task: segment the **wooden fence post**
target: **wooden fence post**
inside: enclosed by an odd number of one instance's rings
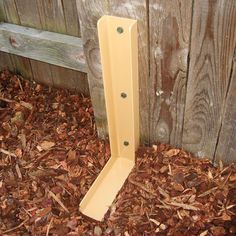
[[[105,137],[107,133],[107,126],[105,105],[103,88],[101,67],[97,33],[97,21],[101,16],[106,14],[111,15],[136,19],[138,20],[139,42],[139,67],[140,89],[140,115],[141,137],[141,141],[144,143],[149,142],[149,107],[148,84],[149,69],[148,50],[148,32],[147,13],[146,0],[123,0],[125,1],[115,0],[100,1],[96,0],[88,1],[77,0],[77,8],[80,19],[81,31],[85,55],[87,60],[88,70],[88,77],[90,88],[90,92],[93,104],[99,136],[101,137]]]
[[[150,85],[149,89],[150,105],[150,138],[151,142],[159,141],[165,143],[170,143],[173,145],[181,147],[182,132],[184,113],[186,91],[188,64],[188,60],[192,12],[192,0],[181,0],[177,1],[167,0],[150,0],[149,4],[150,46]]]
[[[215,157],[215,161],[217,161],[221,160],[225,163],[229,164],[236,161],[236,135],[235,137],[236,131],[236,57],[235,57],[232,64],[232,69],[231,82],[228,93],[225,106],[225,112],[223,117],[222,126],[219,134],[218,145],[216,149]]]
[[[187,89],[186,105],[184,121],[183,140],[183,147],[201,157],[205,156],[213,158],[221,125],[227,91],[228,88],[232,61],[236,44],[236,1],[218,0],[213,1],[209,0],[200,0],[194,1],[193,14],[193,21],[191,43],[190,64]]]
[[[90,93],[93,105],[98,134],[100,137],[104,138],[107,133],[107,125],[105,104],[103,87],[102,80],[102,75],[100,57],[98,42],[97,27],[97,21],[105,12],[104,5],[103,7],[102,1],[95,1],[97,0],[87,1],[77,0],[77,9],[80,21],[81,33],[83,43],[84,47],[84,52],[86,59],[88,71],[88,78]]]

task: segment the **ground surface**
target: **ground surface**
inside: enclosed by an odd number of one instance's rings
[[[222,162],[217,169],[206,159],[198,160],[183,150],[176,149],[164,144],[154,145],[149,148],[143,147],[138,150],[136,167],[130,175],[102,223],[97,222],[82,216],[78,210],[80,201],[108,159],[110,154],[108,143],[97,138],[90,99],[64,90],[56,90],[29,82],[25,82],[6,71],[0,75],[0,220],[0,235],[123,235],[127,236],[140,235],[217,235],[236,235],[236,170],[234,165],[223,167]]]

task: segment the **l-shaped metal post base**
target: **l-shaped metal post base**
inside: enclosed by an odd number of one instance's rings
[[[80,204],[80,211],[84,214],[99,221],[101,221],[115,198],[135,164],[135,152],[139,144],[139,116],[138,61],[137,30],[137,21],[135,20],[110,16],[103,16],[98,23],[98,31],[102,65],[103,73],[103,80],[105,93],[106,107],[108,120],[109,134],[111,150],[111,157],[85,196]]]

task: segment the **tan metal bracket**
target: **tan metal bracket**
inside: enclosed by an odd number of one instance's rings
[[[102,65],[107,115],[108,119],[109,135],[111,150],[111,157],[83,199],[80,204],[80,211],[84,214],[99,221],[101,221],[115,198],[135,164],[135,151],[139,144],[139,117],[138,74],[138,57],[137,34],[137,21],[135,20],[110,16],[103,16],[98,23],[98,31]]]

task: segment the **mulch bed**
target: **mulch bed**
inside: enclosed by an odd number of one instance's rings
[[[177,149],[165,144],[157,144],[150,147],[140,147],[137,153],[136,166],[132,172],[107,213],[103,222],[97,222],[82,215],[79,211],[79,203],[109,158],[110,154],[108,141],[97,138],[90,98],[65,90],[59,90],[36,84],[30,81],[25,81],[7,71],[3,71],[0,75],[0,222],[0,235],[68,235],[72,236],[81,235],[123,235],[127,236],[140,235],[192,235],[207,236],[236,235],[236,169],[234,165],[225,166],[220,162],[217,168],[208,159],[198,159],[182,149]]]

